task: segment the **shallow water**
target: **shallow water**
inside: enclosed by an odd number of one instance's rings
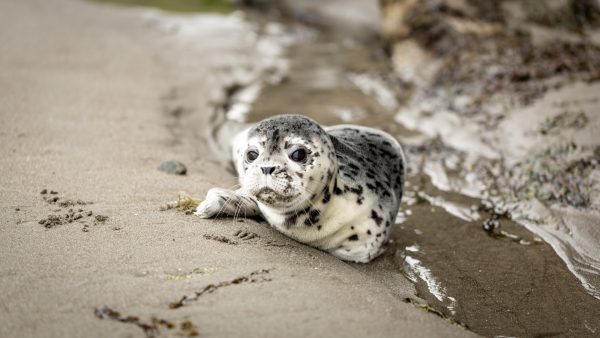
[[[503,119],[497,128],[485,130],[476,122],[447,111],[428,116],[423,111],[427,103],[411,103],[397,114],[396,120],[423,132],[440,135],[440,142],[458,150],[454,155],[466,163],[455,167],[445,161],[449,152],[443,149],[434,151],[425,158],[424,170],[438,189],[456,191],[466,195],[488,199],[497,206],[510,212],[513,219],[548,242],[590,294],[600,300],[600,227],[600,216],[598,206],[600,186],[597,178],[600,173],[597,130],[600,125],[600,105],[596,97],[600,84],[575,83],[559,90],[551,90],[533,104],[523,108],[516,107],[503,113]],[[578,125],[568,121],[570,116],[584,116],[584,122]],[[492,155],[492,158],[482,158],[481,154]],[[460,127],[461,133],[452,132]]]
[[[285,81],[275,85],[266,85],[244,118],[248,122],[255,122],[269,116],[284,113],[302,113],[324,124],[351,123],[377,127],[391,133],[402,140],[414,140],[406,145],[410,164],[406,193],[388,251],[381,260],[394,260],[397,266],[417,287],[418,295],[443,315],[467,326],[473,331],[486,336],[507,335],[525,336],[540,335],[592,335],[600,331],[600,302],[589,295],[553,249],[534,234],[506,217],[499,217],[500,229],[490,234],[482,229],[483,222],[496,214],[483,207],[480,199],[453,192],[453,177],[432,174],[439,171],[434,164],[424,164],[441,156],[452,163],[453,151],[443,144],[419,143],[422,135],[393,122],[397,106],[402,105],[402,97],[391,96],[384,89],[392,84],[386,59],[375,46],[366,46],[357,41],[322,34],[292,46],[287,51],[289,66]],[[473,183],[472,190],[477,191],[477,185]]]
[[[216,101],[213,126],[216,148],[243,126],[240,122],[254,122],[266,117],[283,113],[305,114],[324,124],[354,123],[383,129],[403,141],[407,152],[409,175],[404,199],[388,251],[381,259],[395,264],[417,288],[419,297],[425,300],[441,315],[466,325],[473,331],[487,336],[506,335],[526,336],[575,335],[592,335],[600,333],[600,302],[588,294],[581,283],[587,283],[588,291],[598,288],[597,269],[585,269],[595,262],[593,254],[582,257],[581,242],[567,231],[553,232],[534,224],[529,227],[534,233],[506,217],[503,211],[498,212],[482,206],[483,192],[496,188],[472,175],[478,163],[473,154],[497,154],[488,160],[493,164],[504,156],[502,149],[491,149],[485,141],[474,137],[479,131],[475,126],[471,128],[450,115],[437,114],[437,121],[423,120],[421,115],[397,114],[398,110],[407,107],[408,90],[395,80],[386,58],[375,40],[369,44],[344,36],[334,35],[292,22],[281,24],[267,20],[264,13],[255,13],[250,16],[259,28],[248,33],[255,40],[264,62],[230,68],[231,83]],[[586,223],[591,230],[593,221],[570,210],[561,210]],[[490,218],[501,226],[494,231],[486,232],[482,226]],[[433,137],[429,127],[445,127],[441,137]],[[493,167],[491,175],[502,176],[502,166]],[[467,146],[471,153],[461,150],[461,146]],[[462,170],[469,165],[473,168],[471,172]],[[589,233],[578,236],[590,238]],[[553,238],[563,240],[556,243]]]

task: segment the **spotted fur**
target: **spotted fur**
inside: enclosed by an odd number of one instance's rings
[[[197,214],[204,218],[226,215],[262,216],[271,225],[284,234],[299,241],[326,251],[344,260],[359,262],[368,262],[379,255],[383,250],[399,207],[404,181],[404,159],[401,147],[393,137],[379,130],[359,126],[345,125],[324,128],[309,118],[295,115],[281,115],[260,122],[237,136],[233,143],[233,156],[242,189],[235,191],[211,189],[206,200],[197,208]],[[307,155],[303,161],[292,161],[292,153],[298,149],[304,149]],[[251,160],[247,154],[251,151],[257,152],[257,158]]]

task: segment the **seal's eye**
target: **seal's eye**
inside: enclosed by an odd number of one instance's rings
[[[257,159],[259,155],[257,151],[253,150],[249,150],[246,154],[246,157],[249,162],[252,162]]]
[[[301,162],[305,160],[307,156],[307,153],[305,149],[303,149],[301,148],[296,150],[288,156],[294,161],[297,162]]]

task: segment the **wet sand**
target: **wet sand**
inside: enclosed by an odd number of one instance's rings
[[[7,2],[0,5],[0,39],[5,46],[0,56],[1,121],[0,140],[3,144],[0,183],[1,242],[0,283],[0,336],[159,336],[164,335],[271,336],[290,331],[292,336],[348,335],[411,336],[513,335],[518,336],[593,336],[599,332],[600,302],[590,295],[549,244],[509,218],[485,208],[484,201],[447,188],[457,178],[442,163],[463,159],[451,139],[430,138],[422,126],[438,126],[437,121],[422,120],[415,131],[393,122],[399,108],[405,107],[410,90],[395,78],[379,42],[372,39],[374,16],[359,25],[362,34],[347,36],[347,19],[358,12],[350,9],[336,19],[330,7],[317,8],[308,1],[287,3],[289,16],[249,13],[249,20],[236,15],[170,15],[148,9],[105,6],[65,0],[54,4]],[[242,125],[232,120],[255,121],[278,113],[303,113],[325,124],[354,123],[382,128],[404,141],[411,162],[406,197],[387,254],[368,265],[348,264],[281,236],[258,221],[241,219],[201,220],[176,210],[159,211],[160,207],[183,191],[200,198],[211,186],[233,187],[236,178],[225,170],[228,163],[223,144]],[[516,110],[495,136],[501,137],[514,126],[534,125],[560,111],[562,106],[541,102],[545,114],[524,123]],[[597,105],[584,97],[591,88],[578,84],[557,95],[569,105]],[[187,176],[171,176],[156,169],[163,160],[178,159],[187,165]],[[491,232],[484,231],[482,224],[497,217],[501,227]],[[582,132],[574,131],[578,141],[588,138],[596,120]],[[568,90],[578,92],[583,97],[575,100]]]
[[[164,335],[201,336],[290,336],[472,336],[471,332],[402,301],[414,295],[413,286],[385,258],[367,266],[348,265],[324,253],[299,244],[252,220],[203,220],[171,210],[159,212],[159,207],[182,191],[201,197],[212,186],[233,186],[235,177],[226,174],[209,148],[214,109],[213,93],[225,90],[233,66],[256,65],[256,45],[246,39],[248,24],[234,16],[165,17],[153,11],[116,8],[77,1],[32,1],[3,1],[0,5],[0,110],[0,169],[0,257],[0,336],[5,337],[148,337]],[[168,175],[156,169],[163,160],[177,159],[187,165],[187,176]],[[38,221],[57,214],[67,221],[49,228]]]
[[[390,98],[384,90],[391,88],[402,89],[402,84],[394,81],[388,60],[378,46],[340,35],[338,31],[324,29],[318,37],[291,47],[287,54],[290,60],[289,80],[275,86],[266,86],[256,100],[247,120],[253,122],[282,112],[303,113],[324,124],[354,123],[383,129],[404,140],[411,168],[400,218],[393,233],[393,241],[380,263],[374,264],[376,273],[382,275],[384,270],[401,271],[415,284],[418,296],[426,300],[432,312],[466,326],[472,331],[485,336],[592,336],[600,331],[597,320],[600,316],[600,301],[591,296],[550,245],[505,214],[500,214],[486,208],[484,201],[444,187],[447,182],[437,176],[436,167],[426,163],[457,158],[457,151],[439,139],[433,141],[421,133],[390,122],[407,96],[400,89]],[[500,228],[486,233],[483,222],[496,219]],[[552,112],[545,109],[543,114],[530,113],[520,118],[527,119],[530,115],[541,121]],[[554,96],[554,101],[576,98],[562,94]],[[516,122],[512,130],[526,127],[522,122]],[[383,271],[377,264],[386,267]]]

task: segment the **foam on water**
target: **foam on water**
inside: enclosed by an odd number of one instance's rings
[[[461,219],[468,222],[474,221],[480,219],[480,215],[476,210],[472,210],[470,207],[462,206],[458,204],[448,201],[443,198],[439,196],[431,196],[423,192],[419,192],[418,196],[428,201],[431,205],[443,208],[447,212],[452,215]]]
[[[416,283],[418,277],[425,282],[427,286],[430,293],[437,299],[442,303],[446,298],[445,290],[439,281],[435,279],[431,271],[422,264],[421,261],[410,256],[406,256],[404,259],[409,268],[407,272],[408,278]]]
[[[432,115],[428,103],[415,99],[396,114],[396,121],[411,129],[417,130],[432,138],[438,137],[446,144],[464,153],[467,159],[462,165],[462,176],[449,176],[446,169],[456,169],[452,163],[445,164],[438,160],[426,160],[422,169],[435,187],[443,191],[451,191],[475,198],[487,198],[491,196],[489,185],[493,179],[505,191],[507,186],[505,169],[532,159],[533,154],[541,154],[562,144],[571,142],[578,145],[579,149],[593,148],[599,146],[597,131],[600,127],[600,100],[596,97],[600,89],[600,84],[576,84],[548,92],[531,106],[509,110],[504,109],[506,116],[496,129],[484,128],[481,123],[451,112],[437,111]],[[586,209],[577,209],[556,203],[552,204],[542,203],[533,198],[506,201],[501,192],[495,191],[495,203],[510,211],[512,218],[548,243],[590,294],[600,299],[600,201],[600,170],[594,168],[588,177],[592,183],[587,185],[590,201]],[[576,128],[560,128],[552,126],[550,132],[540,133],[540,127],[559,116],[574,112],[585,114],[586,125]],[[434,205],[440,206],[453,215],[468,221],[478,219],[468,209],[457,207],[440,198],[423,194],[422,197]],[[486,183],[471,167],[478,161],[500,161],[500,165],[489,165],[497,169]],[[575,154],[566,154],[561,156],[585,156],[585,151]]]
[[[404,256],[405,268],[405,274],[413,283],[417,283],[420,278],[427,286],[428,290],[437,300],[445,305],[452,315],[456,315],[456,310],[457,302],[455,298],[447,295],[447,290],[438,279],[435,278],[431,270],[425,266],[423,264],[420,260],[408,255]],[[405,248],[405,251],[414,253],[419,252],[420,249],[418,245],[413,245]]]

